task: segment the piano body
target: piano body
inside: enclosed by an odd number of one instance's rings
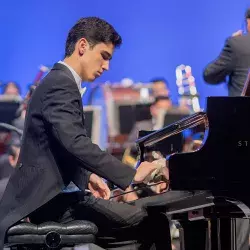
[[[248,189],[250,174],[250,97],[243,96],[239,97],[207,97],[206,112],[199,112],[162,129],[151,133],[138,139],[137,143],[140,155],[141,161],[144,161],[144,156],[150,151],[157,151],[167,158],[168,162],[170,185],[170,191],[156,197],[156,204],[159,205],[161,199],[163,204],[167,203],[167,213],[173,220],[177,220],[181,226],[181,241],[182,249],[189,250],[229,250],[236,249],[236,230],[235,218],[242,218],[248,219],[250,215],[250,197]],[[205,134],[204,139],[200,147],[192,152],[181,152],[180,147],[180,141],[181,133],[186,129],[201,125],[199,124],[205,124]],[[175,197],[170,200],[169,197]]]

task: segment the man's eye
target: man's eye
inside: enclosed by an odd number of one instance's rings
[[[101,54],[103,59],[105,60],[109,60],[108,56],[104,54]]]

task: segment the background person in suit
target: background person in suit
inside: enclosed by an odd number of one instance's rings
[[[166,79],[162,78],[154,78],[149,82],[152,82],[152,89],[153,95],[155,98],[159,96],[170,96],[170,92],[169,85]]]
[[[164,110],[166,111],[172,108],[172,103],[171,99],[167,96],[157,96],[152,104],[151,103],[150,109],[150,113],[152,117],[152,119],[144,120],[136,122],[130,133],[128,137],[128,141],[129,143],[133,143],[135,148],[135,142],[138,138],[138,134],[140,130],[142,130],[149,131],[154,130],[154,126],[156,121],[157,116],[158,116],[160,111]]]
[[[221,52],[217,59],[207,65],[203,73],[204,80],[208,83],[212,84],[216,84],[226,82],[226,78],[229,77],[228,82],[228,88],[229,96],[240,96],[244,86],[249,68],[250,68],[250,33],[249,35],[250,27],[250,9],[248,9],[245,14],[245,18],[247,33],[245,36],[243,30],[240,30],[234,33],[231,37],[226,40],[224,47]]]
[[[218,58],[213,62],[209,64],[205,69],[203,74],[205,82],[212,84],[217,84],[222,82],[226,82],[226,77],[229,77],[228,84],[228,92],[229,96],[240,96],[242,92],[247,76],[250,66],[250,9],[248,9],[245,14],[245,20],[246,24],[247,34],[244,34],[244,30],[240,30],[234,33],[231,37],[227,39],[225,45]],[[242,250],[249,250],[249,231],[250,233],[249,220],[247,219],[237,219],[236,227],[237,239],[237,249]]]
[[[0,201],[2,197],[2,196],[7,185],[9,179],[14,170],[15,167],[19,156],[20,150],[20,140],[13,138],[8,146],[8,149],[6,153],[0,156]]]
[[[47,220],[52,220],[62,222],[75,219],[85,219],[93,221],[99,228],[99,233],[107,233],[108,229],[120,228],[124,226],[140,224],[147,215],[144,209],[130,205],[109,201],[110,191],[108,187],[99,176],[105,178],[124,190],[133,182],[141,182],[157,168],[153,163],[143,162],[136,170],[122,163],[113,156],[102,150],[87,137],[84,125],[84,117],[81,94],[81,81],[91,82],[107,70],[115,48],[120,46],[122,41],[119,35],[110,24],[99,18],[91,17],[80,19],[70,31],[66,42],[65,59],[55,64],[53,68],[41,82],[32,95],[27,110],[20,154],[16,168],[9,181],[2,199],[0,207],[0,249],[3,244],[5,233],[9,227],[28,215],[33,223],[38,223]],[[82,191],[71,193],[61,193],[71,181]],[[88,187],[93,195],[87,196],[84,191]],[[154,228],[147,228],[153,232]]]

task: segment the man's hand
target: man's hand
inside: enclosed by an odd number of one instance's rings
[[[155,193],[159,194],[167,191],[168,187],[168,184],[164,182],[161,182],[157,185],[156,185],[154,189]]]
[[[169,186],[169,183],[166,181],[169,180],[169,171],[167,167],[163,167],[161,170],[160,175],[161,176],[163,177],[159,184],[155,186],[155,192],[158,193],[162,193],[168,190]]]
[[[92,194],[97,198],[102,198],[106,200],[108,200],[110,198],[110,194],[111,194],[110,190],[106,183],[98,176],[95,174],[91,174],[89,180],[88,187]]]
[[[130,186],[124,191],[123,191],[119,189],[118,189],[114,191],[113,192],[113,196],[118,196],[114,198],[112,200],[119,202],[128,202],[133,201],[138,199],[138,194],[137,196],[136,190],[134,191],[132,186]],[[127,192],[130,192],[126,194],[123,194]]]
[[[152,162],[159,165],[160,169],[160,170],[157,175],[158,177],[154,178],[156,179],[160,178],[161,179],[158,185],[155,186],[155,192],[159,194],[159,193],[163,193],[163,192],[167,191],[167,190],[169,186],[168,182],[165,182],[169,180],[169,174],[168,165],[168,161],[165,161],[167,160],[163,158]]]
[[[136,183],[149,182],[145,180],[151,175],[151,173],[157,169],[157,165],[156,164],[144,161],[144,162],[141,163],[137,169],[137,171],[134,177],[134,182]]]
[[[243,31],[242,30],[238,30],[238,31],[232,34],[232,37],[238,36],[242,36],[243,35]]]

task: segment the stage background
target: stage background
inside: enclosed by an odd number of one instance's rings
[[[169,81],[172,96],[176,102],[177,92],[175,81],[175,67],[180,64],[187,64],[191,66],[196,79],[197,87],[201,97],[201,106],[204,107],[205,96],[214,95],[227,95],[226,85],[210,86],[204,83],[202,76],[202,72],[206,64],[215,58],[223,47],[226,38],[236,31],[242,28],[245,10],[250,4],[250,0],[212,0],[208,1],[200,0],[131,0],[123,1],[111,0],[105,1],[97,0],[93,1],[75,0],[46,0],[40,1],[29,0],[23,1],[1,0],[0,9],[0,82],[11,80],[17,81],[21,85],[24,95],[28,85],[34,78],[40,64],[51,66],[57,61],[63,58],[65,41],[68,32],[71,27],[80,17],[89,16],[97,16],[103,18],[112,23],[122,36],[124,44],[115,54],[111,64],[111,69],[100,78],[97,82],[112,81],[119,81],[126,76],[136,81],[148,81],[153,77],[164,77]],[[102,104],[102,100],[96,99],[95,104]]]
[[[0,43],[0,81],[14,80],[20,83],[24,93],[26,89],[26,85],[32,81],[40,64],[51,66],[58,60],[63,58],[65,41],[69,28],[82,16],[99,16],[112,23],[122,36],[124,41],[122,48],[114,55],[110,71],[104,74],[98,81],[118,81],[125,77],[129,77],[136,81],[147,81],[156,76],[164,76],[170,83],[172,95],[176,98],[175,67],[182,63],[191,65],[201,97],[201,103],[204,104],[204,98],[209,95],[226,95],[226,85],[221,85],[216,87],[205,84],[202,79],[202,71],[205,65],[216,57],[220,51],[226,38],[242,27],[244,11],[250,2],[249,0],[212,0],[208,1],[198,0],[153,0],[119,1],[111,0],[107,1],[61,0],[25,1],[1,0],[0,29],[1,34]]]

